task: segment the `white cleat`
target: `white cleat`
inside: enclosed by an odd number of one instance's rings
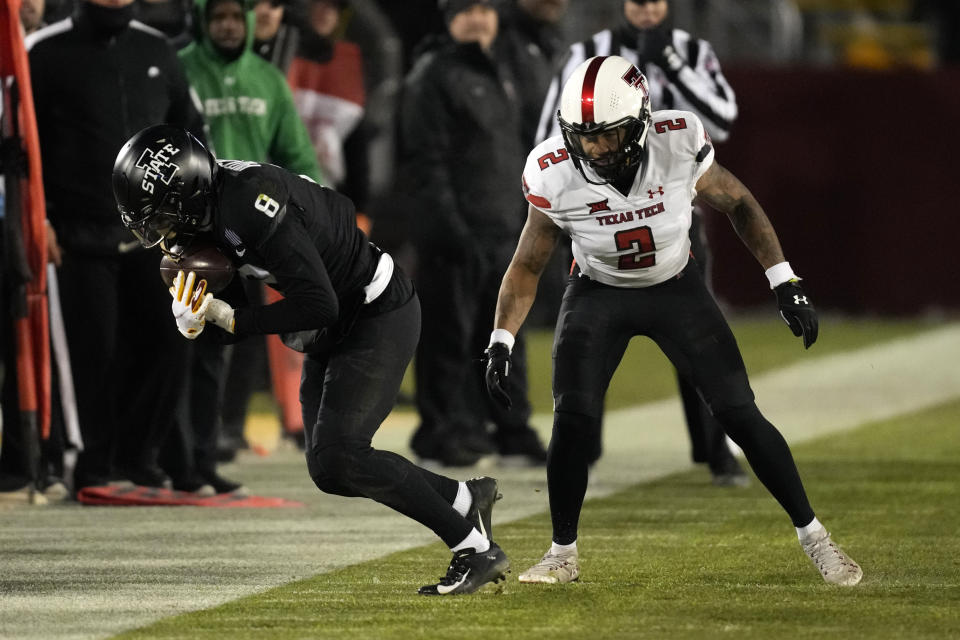
[[[829,534],[824,528],[801,541],[804,552],[808,555],[823,577],[826,582],[843,586],[853,586],[858,584],[863,576],[862,570],[856,562],[847,556],[831,538]]]
[[[578,553],[574,551],[564,554],[554,554],[549,551],[542,557],[541,561],[524,572],[519,577],[519,583],[545,583],[552,584],[573,582],[579,579],[579,572]]]

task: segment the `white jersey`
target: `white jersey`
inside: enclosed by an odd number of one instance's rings
[[[523,189],[528,202],[543,212],[571,238],[573,255],[581,271],[593,280],[616,287],[646,287],[666,281],[679,273],[687,265],[690,250],[689,231],[697,182],[714,161],[714,150],[699,118],[689,111],[666,110],[654,112],[646,142],[647,154],[627,197],[609,184],[592,184],[584,179],[567,152],[561,136],[552,137],[537,145],[528,156],[523,175]],[[586,174],[592,181],[603,182],[588,166],[582,165]]]

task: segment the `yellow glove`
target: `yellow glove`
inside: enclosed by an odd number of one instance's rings
[[[169,290],[173,298],[172,309],[180,333],[189,339],[196,339],[202,331],[205,325],[205,314],[213,298],[213,294],[206,294],[206,280],[202,279],[195,286],[195,273],[191,271],[185,277],[183,271],[179,271],[172,285]]]

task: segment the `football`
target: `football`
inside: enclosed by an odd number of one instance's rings
[[[160,264],[160,274],[162,279],[167,286],[171,286],[178,272],[182,270],[186,273],[193,271],[196,275],[198,281],[204,278],[207,282],[207,291],[211,293],[217,293],[226,288],[233,278],[236,270],[231,260],[225,255],[211,242],[197,239],[192,242],[176,259],[169,255],[164,255]],[[172,252],[177,253],[178,247],[174,246]]]

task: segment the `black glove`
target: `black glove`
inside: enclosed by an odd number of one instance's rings
[[[808,297],[804,292],[797,279],[793,279],[779,285],[774,289],[776,294],[780,313],[784,320],[790,328],[795,336],[802,336],[805,348],[809,348],[816,340],[818,336],[818,320],[816,312]]]
[[[682,67],[684,62],[673,46],[672,29],[662,26],[651,29],[640,30],[637,40],[638,57],[641,63],[649,61],[657,65],[666,72],[678,72]]]
[[[508,383],[511,365],[511,358],[510,351],[506,344],[496,342],[485,350],[484,355],[486,362],[485,381],[488,394],[494,401],[508,409],[512,408],[512,402],[508,392],[509,384]]]

